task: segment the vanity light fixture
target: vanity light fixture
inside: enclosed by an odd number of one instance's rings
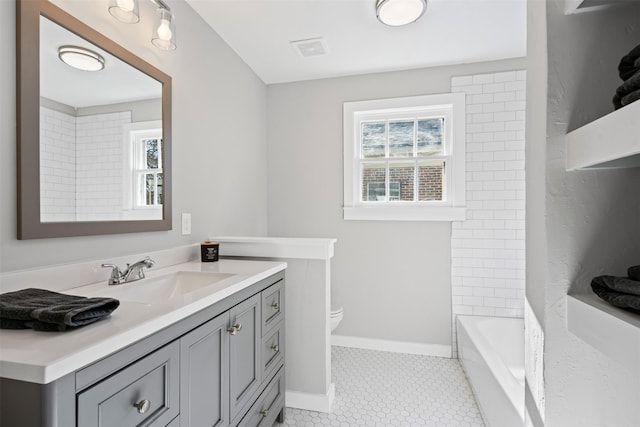
[[[376,16],[383,24],[391,26],[400,26],[409,24],[414,22],[422,16],[426,10],[427,4],[427,0],[376,0]]]
[[[85,71],[99,71],[105,68],[105,60],[101,55],[91,50],[82,47],[66,45],[58,47],[59,59],[68,65],[77,69]]]
[[[153,45],[163,50],[176,50],[176,41],[175,18],[168,5],[162,0],[149,0],[157,6],[156,14],[153,25],[151,41]],[[137,23],[140,19],[139,15],[138,0],[110,0],[109,13],[121,22],[130,23]]]
[[[155,20],[152,29],[152,44],[162,50],[175,50],[176,46],[175,33],[174,16],[168,8],[158,7]]]
[[[110,14],[117,19],[122,22],[131,24],[132,23],[136,23],[140,21],[139,12],[139,5],[138,0],[110,0],[109,11]]]

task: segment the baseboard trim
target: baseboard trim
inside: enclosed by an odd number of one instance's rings
[[[349,336],[331,335],[331,344],[337,346],[357,348],[382,351],[423,355],[448,358],[452,358],[452,345],[429,344],[410,342],[383,340]]]
[[[286,390],[285,394],[286,404],[287,407],[295,408],[318,412],[330,413],[331,411],[335,395],[335,384],[331,383],[328,391],[326,395],[308,393],[296,391]]]

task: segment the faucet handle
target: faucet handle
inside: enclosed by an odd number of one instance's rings
[[[111,285],[118,284],[122,283],[122,277],[123,279],[122,273],[120,269],[117,265],[111,264],[102,264],[101,267],[104,268],[112,268],[111,274],[109,278],[108,284]]]

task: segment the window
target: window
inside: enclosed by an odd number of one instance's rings
[[[464,220],[465,164],[465,123],[464,94],[458,93],[344,103],[344,219],[364,220]]]
[[[162,219],[163,191],[164,185],[162,139],[162,121],[151,121],[149,122],[134,122],[123,127],[123,210],[127,213],[127,217],[133,219]]]

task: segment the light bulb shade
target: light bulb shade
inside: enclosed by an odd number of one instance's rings
[[[427,4],[427,0],[376,0],[376,15],[380,22],[390,26],[402,26],[414,22],[422,16],[426,10]]]
[[[59,59],[68,65],[77,69],[85,71],[98,71],[103,69],[105,65],[105,60],[101,55],[88,49],[82,47],[66,45],[59,47]]]
[[[173,14],[168,10],[162,7],[157,9],[156,16],[152,30],[151,42],[160,49],[165,50],[176,50],[176,40],[175,19]]]
[[[130,24],[139,22],[140,19],[139,14],[139,5],[138,0],[110,0],[109,13],[114,17],[120,21],[126,23],[130,23]]]

